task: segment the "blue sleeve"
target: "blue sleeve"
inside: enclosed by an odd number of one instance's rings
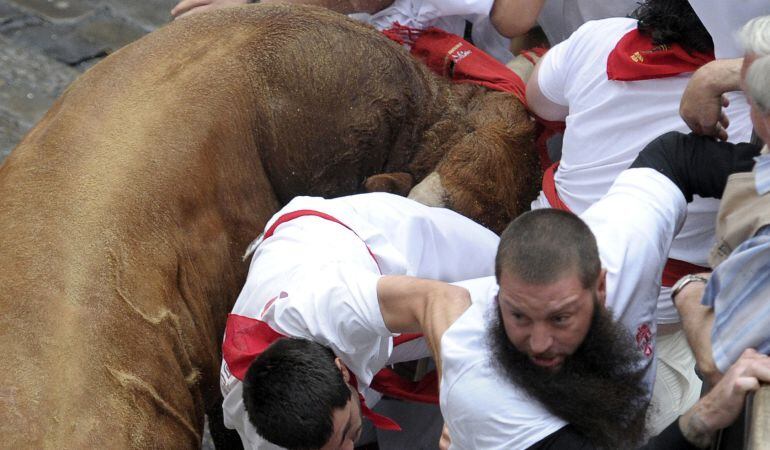
[[[770,331],[766,325],[766,318],[770,316],[770,238],[770,226],[765,226],[753,237],[744,242],[731,253],[728,259],[718,266],[713,273],[704,293],[702,304],[713,308],[715,316],[712,332],[712,345],[715,363],[720,371],[724,372],[734,363],[745,349],[753,348],[762,353],[770,353]]]

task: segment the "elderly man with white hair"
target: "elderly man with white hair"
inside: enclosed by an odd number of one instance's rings
[[[751,19],[770,14],[770,3],[766,0],[739,0],[728,2],[721,0],[689,0],[690,4],[713,39],[715,60],[701,67],[692,77],[682,97],[680,112],[683,119],[695,133],[727,140],[728,134],[734,135],[733,130],[727,129],[732,124],[750,122],[746,109],[747,100],[740,87],[740,71],[742,64],[743,50],[738,38],[738,30]],[[733,111],[727,113],[723,108],[728,105],[733,105]],[[765,50],[757,54],[768,54]]]
[[[717,229],[717,242],[710,255],[710,262],[714,270],[710,278],[698,276],[680,280],[680,289],[674,293],[676,304],[682,314],[688,337],[692,344],[701,370],[712,383],[717,381],[746,348],[755,348],[765,354],[770,353],[770,333],[765,325],[770,309],[766,299],[770,296],[770,191],[770,156],[766,145],[758,157],[752,171],[733,174],[728,181],[718,216]],[[757,135],[765,142],[770,142],[770,15],[751,20],[743,29],[741,35],[746,54],[741,71],[741,85],[751,105],[751,118]]]

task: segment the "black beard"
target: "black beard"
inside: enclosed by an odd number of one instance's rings
[[[554,371],[533,364],[528,355],[518,350],[509,340],[503,324],[499,306],[490,326],[488,340],[496,369],[541,404],[550,412],[571,424],[576,430],[585,436],[598,448],[633,448],[641,443],[645,430],[645,420],[648,403],[648,390],[644,382],[644,371],[639,369],[643,356],[636,346],[631,335],[624,326],[615,322],[607,309],[595,302],[591,326],[583,342],[574,353],[566,358],[559,369]]]

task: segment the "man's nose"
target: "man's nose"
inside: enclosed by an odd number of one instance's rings
[[[553,342],[553,339],[550,332],[545,324],[539,323],[534,323],[530,337],[530,350],[534,355],[545,353],[551,346]]]

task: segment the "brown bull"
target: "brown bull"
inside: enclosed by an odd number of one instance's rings
[[[445,155],[464,167],[456,172],[457,209],[495,227],[518,212],[536,189],[531,125],[523,109],[511,96],[468,86],[453,87],[432,75],[398,46],[372,30],[336,14],[309,8],[246,6],[180,20],[115,53],[78,79],[0,167],[0,345],[3,363],[0,378],[0,439],[6,448],[180,448],[200,446],[204,413],[221,417],[218,381],[221,338],[226,317],[243,283],[248,264],[241,261],[242,252],[279,206],[297,194],[334,196],[358,192],[365,177],[381,172],[405,172],[418,181]],[[448,175],[443,184],[451,194],[453,186]]]

